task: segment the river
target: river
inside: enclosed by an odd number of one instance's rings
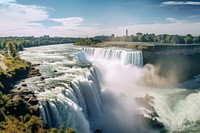
[[[197,76],[190,80],[183,83],[178,83],[171,86],[168,79],[163,79],[156,74],[154,66],[150,65],[143,66],[143,59],[141,51],[133,51],[129,49],[109,48],[86,48],[73,46],[72,44],[63,44],[61,45],[56,45],[27,48],[24,52],[20,52],[20,56],[24,59],[29,61],[34,64],[40,64],[38,67],[44,79],[40,77],[34,77],[25,79],[28,88],[34,91],[39,101],[40,110],[44,123],[51,127],[58,127],[63,124],[67,127],[75,128],[78,132],[87,133],[93,133],[96,129],[100,129],[105,133],[151,133],[167,132],[180,133],[196,132],[200,131],[200,101],[200,76]],[[155,121],[163,124],[162,128],[160,127],[151,126],[153,121]],[[144,120],[144,117],[149,118]]]

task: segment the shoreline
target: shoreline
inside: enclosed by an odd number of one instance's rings
[[[33,91],[29,89],[27,84],[25,82],[26,79],[29,78],[39,76],[41,76],[41,74],[37,68],[35,68],[41,64],[33,64],[29,62],[30,68],[29,66],[29,71],[26,77],[19,80],[10,88],[12,88],[8,94],[7,95],[12,99],[22,98],[25,101],[30,104],[30,105],[34,112],[32,113],[35,115],[40,117],[41,116],[39,110],[38,100],[36,96],[35,95],[34,91]],[[16,86],[20,84],[21,84],[21,86]]]

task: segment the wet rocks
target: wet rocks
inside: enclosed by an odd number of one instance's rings
[[[25,84],[22,84],[23,87],[27,87],[27,84],[23,83]]]
[[[146,95],[145,97],[141,97],[135,98],[136,103],[140,106],[141,106],[150,110],[155,110],[153,106],[151,105],[154,104],[154,100],[153,102],[154,98],[154,97],[147,94]]]
[[[136,103],[139,107],[143,108],[144,111],[141,114],[142,119],[146,122],[148,126],[154,129],[158,129],[165,130],[164,127],[163,123],[158,120],[159,116],[156,111],[154,107],[154,97],[149,95],[150,94],[145,94],[147,95],[143,97],[139,97],[135,98]]]
[[[10,98],[15,99],[21,98],[26,101],[30,104],[32,109],[33,109],[33,113],[32,111],[33,114],[38,116],[40,115],[39,110],[38,101],[35,95],[34,96],[34,92],[28,89],[24,88],[20,88],[19,90],[12,90],[8,95]]]
[[[10,92],[9,96],[14,99],[19,98],[21,98],[28,102],[29,104],[33,105],[37,105],[38,103],[38,99],[37,101],[35,94],[34,96],[34,92],[30,90],[25,88],[24,90],[23,88],[19,90],[14,90]]]
[[[32,64],[31,67],[29,75],[29,77],[41,76],[41,74],[39,70],[40,69],[35,68],[41,64]]]
[[[28,103],[32,104],[30,105],[34,105],[38,104],[38,99],[37,101],[36,97],[31,96],[28,101]]]
[[[34,110],[33,111],[32,113],[35,115],[39,115],[38,116],[40,115],[39,110],[39,106],[38,104],[39,102],[34,93],[34,91],[29,88],[29,84],[28,83],[27,84],[25,79],[24,79],[19,82],[21,82],[21,86],[20,84],[13,87],[13,89],[9,92],[8,96],[12,99],[16,99],[21,98],[31,105],[30,107]],[[41,64],[30,64],[29,75],[29,77],[41,76],[40,72],[39,73],[39,69],[35,68],[40,65]],[[43,80],[46,78],[42,77],[41,78],[41,80]]]
[[[41,80],[45,80],[45,77],[40,77]]]
[[[33,109],[33,114],[39,116],[40,116],[39,107],[38,105],[35,105],[30,107]]]

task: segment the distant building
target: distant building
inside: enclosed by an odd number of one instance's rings
[[[115,34],[111,34],[111,37],[114,38],[115,36]]]
[[[128,37],[128,29],[126,29],[126,37]]]
[[[41,36],[41,38],[50,38],[50,36],[48,35],[43,35],[45,36]]]

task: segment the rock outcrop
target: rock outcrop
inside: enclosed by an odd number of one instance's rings
[[[35,111],[32,113],[39,116],[39,110],[38,101],[33,91],[30,90],[26,88],[21,87],[21,88],[16,90],[16,89],[11,91],[8,95],[10,98],[15,99],[21,98],[26,101],[30,104],[32,109]]]
[[[163,124],[163,123],[158,120],[159,116],[156,111],[154,107],[154,97],[149,95],[150,94],[145,94],[147,95],[143,97],[139,97],[135,98],[136,104],[138,105],[141,110],[139,111],[142,118],[147,124],[150,128],[156,129],[162,131],[166,130],[165,129],[164,125]]]

